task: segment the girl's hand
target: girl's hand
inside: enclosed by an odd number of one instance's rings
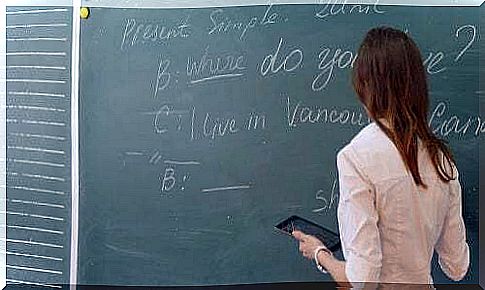
[[[299,249],[301,253],[302,251],[303,256],[309,259],[314,259],[314,254],[316,249],[321,246],[325,246],[324,245],[320,240],[313,236],[305,234],[303,232],[294,230],[292,234],[299,242]]]

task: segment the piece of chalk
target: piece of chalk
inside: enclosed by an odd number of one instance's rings
[[[89,8],[85,7],[81,7],[80,10],[80,17],[83,19],[87,19],[89,16]]]

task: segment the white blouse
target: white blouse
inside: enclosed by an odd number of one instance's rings
[[[420,175],[428,188],[417,187],[413,180],[412,175],[407,171],[398,151],[392,142],[374,122],[367,126],[346,146],[339,152],[337,159],[340,193],[338,209],[338,221],[343,252],[346,262],[345,272],[349,281],[355,285],[365,282],[433,284],[430,266],[434,249],[438,253],[440,266],[447,276],[454,280],[461,280],[469,269],[469,248],[466,242],[465,228],[462,213],[462,203],[461,188],[458,178],[446,184],[440,180],[424,148],[419,148],[418,158]]]

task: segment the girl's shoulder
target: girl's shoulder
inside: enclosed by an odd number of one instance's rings
[[[379,127],[376,123],[372,122],[360,130],[360,132],[354,136],[347,146],[352,147],[356,152],[363,151],[373,151],[378,150],[389,149],[389,146],[394,144],[387,136]]]
[[[383,175],[402,176],[406,171],[405,166],[400,157],[399,152],[393,143],[379,127],[376,123],[371,123],[365,127],[345,146],[340,150],[337,156],[337,160],[344,157],[351,160],[357,167],[368,175],[373,180]]]

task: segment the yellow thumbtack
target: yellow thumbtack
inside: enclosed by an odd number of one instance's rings
[[[80,17],[83,19],[87,19],[89,16],[89,8],[85,7],[81,7],[80,10]]]

